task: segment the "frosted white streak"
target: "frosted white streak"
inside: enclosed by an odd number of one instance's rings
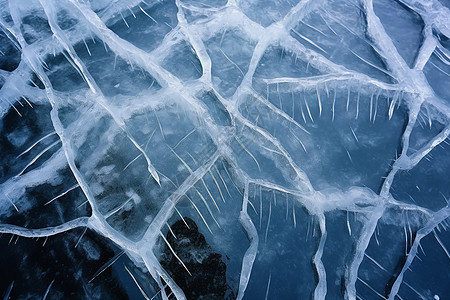
[[[450,217],[450,207],[447,206],[434,214],[425,225],[425,226],[418,230],[415,237],[414,242],[404,263],[402,269],[393,284],[389,296],[389,300],[393,300],[398,293],[401,284],[403,280],[404,273],[408,270],[414,259],[417,255],[419,245],[422,238],[433,232],[436,227],[443,221]]]
[[[44,237],[51,236],[65,232],[66,232],[75,228],[87,226],[88,222],[88,217],[83,217],[73,220],[72,220],[57,226],[44,228],[34,229],[30,229],[9,224],[0,224],[0,232],[3,233],[11,234],[29,238]]]
[[[326,273],[324,265],[322,261],[322,257],[327,235],[325,221],[325,216],[321,214],[318,216],[319,220],[319,224],[321,232],[321,236],[318,248],[313,258],[313,262],[315,266],[319,280],[316,287],[314,291],[314,299],[325,299],[327,292],[327,288]]]
[[[250,245],[245,254],[243,259],[238,292],[237,300],[243,299],[245,291],[247,287],[250,277],[252,269],[256,256],[258,250],[259,240],[258,234],[256,229],[252,221],[247,212],[248,196],[248,184],[247,182],[244,193],[243,205],[242,210],[239,217],[240,222],[247,234],[250,241]]]

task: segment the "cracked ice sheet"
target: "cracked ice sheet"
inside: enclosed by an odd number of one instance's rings
[[[319,244],[320,236],[320,230],[317,218],[308,214],[291,195],[270,191],[258,186],[251,186],[249,200],[253,205],[249,210],[249,214],[257,229],[259,240],[258,254],[253,267],[253,271],[255,275],[251,276],[244,299],[264,299],[267,294],[268,299],[279,297],[286,298],[310,298],[315,289],[314,268],[311,262]]]
[[[138,269],[131,260],[122,255],[123,251],[108,240],[90,230],[86,231],[82,227],[65,233],[47,238],[29,239],[15,237],[11,242],[9,238],[1,238],[0,245],[2,252],[1,262],[4,267],[1,272],[2,278],[13,278],[13,282],[8,280],[1,285],[2,292],[6,293],[12,285],[9,297],[40,298],[48,291],[52,298],[60,299],[68,295],[77,299],[109,297],[118,299],[125,297],[140,297],[141,293],[123,267],[129,267],[142,284],[147,294],[156,294],[157,289],[149,276]],[[109,261],[119,255],[117,262],[112,266],[93,279],[97,271],[102,269]],[[14,245],[15,251],[6,251]],[[28,278],[28,280],[17,280],[20,278]]]
[[[284,290],[290,296],[322,298],[410,297],[445,297],[446,277],[440,271],[436,283],[420,284],[428,269],[419,263],[423,249],[437,259],[429,263],[442,266],[448,255],[448,153],[449,118],[448,95],[450,54],[448,8],[437,1],[338,1],[179,1],[66,1],[1,1],[0,90],[1,201],[2,254],[27,253],[20,235],[39,238],[52,259],[58,246],[43,236],[56,234],[65,246],[64,256],[90,266],[91,260],[103,260],[86,276],[75,276],[79,291],[93,298],[106,298],[113,289],[100,292],[111,273],[121,285],[119,296],[164,298],[165,282],[178,300],[185,296],[157,261],[170,225],[186,215],[194,220],[214,251],[228,257],[227,282],[240,299],[274,299]],[[4,296],[31,295],[59,298],[69,297],[71,291],[51,266],[43,271],[48,282],[32,288],[19,284],[42,261],[25,257],[1,284]],[[96,246],[92,239],[105,237],[107,242]]]
[[[171,234],[167,226],[187,217],[195,221],[199,229],[199,232],[205,236],[206,241],[212,248],[216,252],[222,255],[222,259],[226,262],[227,268],[226,274],[228,283],[234,294],[237,294],[243,256],[249,245],[248,239],[237,220],[242,206],[242,196],[243,188],[240,181],[236,176],[234,168],[222,159],[218,159],[212,167],[196,185],[184,194],[185,195],[176,206],[176,211],[162,228],[162,233],[166,236]],[[165,242],[160,237],[157,247],[155,247],[155,253],[161,261],[161,249],[165,246]],[[200,253],[191,252],[193,257],[198,257],[198,261],[206,258]],[[187,271],[183,270],[188,277]],[[198,270],[189,270],[191,271],[198,272]]]

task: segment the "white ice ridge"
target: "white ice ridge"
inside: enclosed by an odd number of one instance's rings
[[[383,298],[394,299],[399,293],[406,271],[417,257],[420,241],[450,217],[449,203],[435,212],[422,203],[406,203],[392,195],[392,186],[401,171],[411,171],[449,140],[450,128],[450,100],[435,92],[427,77],[426,69],[434,58],[450,67],[450,51],[443,38],[450,39],[450,10],[437,0],[398,0],[423,20],[423,40],[411,66],[401,54],[377,13],[372,0],[301,0],[285,12],[279,13],[269,25],[256,20],[243,1],[231,0],[218,7],[188,1],[174,0],[176,25],[172,27],[163,17],[159,19],[151,11],[166,1],[141,1],[11,0],[0,2],[0,28],[7,41],[21,52],[20,62],[14,71],[0,71],[0,115],[4,121],[11,108],[21,116],[25,106],[50,105],[50,114],[38,116],[49,121],[54,129],[37,137],[15,156],[20,168],[17,173],[0,181],[0,233],[32,238],[57,235],[79,227],[89,228],[116,244],[140,267],[145,268],[159,287],[161,299],[169,299],[168,289],[178,299],[186,299],[184,292],[157,259],[161,245],[166,245],[190,275],[190,271],[165,238],[169,221],[182,216],[183,201],[191,205],[191,212],[212,235],[211,240],[220,239],[227,210],[226,194],[230,195],[228,180],[238,189],[242,196],[239,215],[233,216],[247,234],[249,246],[243,257],[236,294],[237,299],[246,299],[254,275],[252,271],[263,243],[252,212],[262,215],[263,200],[258,213],[249,193],[257,188],[288,196],[319,223],[315,252],[310,259],[314,268],[316,283],[312,293],[313,299],[327,299],[330,276],[323,261],[329,236],[327,214],[339,211],[346,212],[348,232],[355,241],[353,256],[345,267],[345,299],[359,299],[358,280]],[[368,119],[374,125],[381,101],[386,101],[385,123],[394,118],[395,111],[403,107],[407,116],[396,155],[377,191],[358,183],[349,186],[319,185],[315,175],[323,167],[316,160],[328,161],[328,155],[316,154],[317,130],[326,118],[335,123],[349,115],[349,106],[357,110],[350,120]],[[360,278],[359,270],[382,218],[392,209],[423,214],[413,238],[400,272],[385,296]],[[27,189],[55,181],[63,168],[68,168],[76,181],[43,202],[49,207],[79,187],[92,211],[91,216],[75,218],[55,227],[27,228],[3,222],[11,215],[23,213],[31,204],[26,202]],[[137,85],[139,81],[115,64],[123,60],[135,73],[152,78],[152,83],[138,91],[111,96],[112,90],[121,88],[122,82],[106,85],[93,67],[95,54],[89,46],[96,41],[114,58],[114,72]],[[337,37],[341,31],[370,48],[383,63],[378,64],[345,44],[346,35],[339,39],[359,68],[351,68],[338,60],[328,48],[326,30]],[[140,13],[154,26],[163,26],[161,42],[154,47],[126,37],[134,31],[132,22]],[[137,238],[110,217],[147,200],[153,210],[144,211]],[[64,58],[85,86],[62,91],[57,88],[58,75],[54,76],[50,60],[59,55]],[[199,62],[190,61],[199,74],[188,81],[168,67],[182,41]],[[413,133],[426,110],[429,125],[439,123],[444,127],[418,146],[413,145]],[[363,33],[333,15],[333,7],[343,3],[363,17]],[[50,34],[31,40],[23,19],[35,13],[46,20]],[[346,134],[353,140],[344,145],[346,155],[353,166],[352,145],[373,145],[352,126]],[[261,75],[267,53],[281,47],[280,70],[276,67],[269,76]],[[102,197],[111,188],[108,180],[134,191],[109,198],[117,202],[111,209]],[[353,235],[348,213],[358,214],[363,220],[359,235]],[[63,10],[76,20],[70,29],[65,29],[59,17]],[[291,56],[296,71],[288,74],[281,62],[283,55]],[[322,38],[315,40],[297,28],[300,23]],[[126,163],[115,161],[109,146],[116,146]],[[129,177],[115,181],[115,163]],[[228,33],[238,35],[241,44],[227,45]],[[200,98],[204,95],[214,95],[214,110]],[[308,23],[313,17],[322,20],[327,27],[320,28]],[[224,112],[230,124],[224,125],[217,120],[219,112]],[[148,178],[134,190],[132,178]],[[122,22],[127,26],[126,34],[112,25]],[[229,78],[219,77],[216,72],[234,72]],[[223,179],[218,167],[221,163],[229,178]],[[101,170],[110,170],[105,178],[98,179]],[[78,46],[83,44],[89,56],[84,56]],[[297,220],[293,211],[293,226],[306,221]],[[127,270],[141,291],[148,299],[131,272]],[[99,136],[93,141],[90,133],[99,131]],[[449,255],[444,244],[436,237],[440,246]],[[293,99],[286,106],[285,94]],[[140,32],[143,36],[154,29],[147,29]],[[165,123],[158,117],[167,113]],[[297,68],[306,73],[296,76]],[[138,123],[139,116],[149,123]],[[73,116],[67,117],[67,110],[72,110]],[[50,153],[44,164],[38,163]],[[31,32],[39,36],[40,28]],[[146,165],[144,174],[138,167]],[[202,139],[192,141],[198,134]],[[365,107],[370,113],[363,116]],[[297,61],[306,63],[299,67]]]

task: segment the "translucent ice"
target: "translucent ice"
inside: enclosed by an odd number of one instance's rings
[[[216,1],[193,0],[125,1],[113,0],[0,0],[0,279],[0,296],[7,298],[89,299],[192,299],[222,296],[226,299],[445,299],[449,297],[450,241],[450,177],[449,138],[450,128],[450,6],[447,0],[324,0]],[[191,282],[203,282],[205,288],[188,289]]]

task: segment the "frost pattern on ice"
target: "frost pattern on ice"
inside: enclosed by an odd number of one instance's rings
[[[149,272],[160,288],[160,297],[168,299],[166,284],[177,299],[185,299],[184,294],[159,263],[158,254],[172,220],[188,215],[196,219],[200,227],[211,233],[210,240],[224,251],[231,238],[240,239],[239,233],[226,231],[226,227],[237,220],[248,236],[246,251],[242,252],[237,299],[251,299],[252,269],[259,264],[264,268],[265,243],[269,240],[298,227],[313,240],[314,251],[304,263],[312,262],[316,276],[312,293],[314,299],[325,299],[333,276],[323,258],[334,248],[326,243],[332,239],[328,227],[343,213],[342,223],[349,236],[350,258],[341,265],[345,298],[354,300],[362,295],[359,289],[368,289],[371,297],[395,299],[404,283],[420,296],[420,292],[404,281],[405,274],[418,255],[422,239],[432,234],[448,258],[447,242],[439,239],[441,228],[447,230],[450,207],[448,190],[433,191],[416,201],[412,189],[420,188],[408,171],[442,169],[437,178],[449,171],[448,149],[438,150],[448,143],[450,108],[450,10],[436,0],[398,1],[396,9],[409,17],[416,31],[402,41],[394,40],[396,23],[383,8],[387,1],[262,1],[174,1],[113,1],[1,1],[2,54],[7,62],[0,71],[0,104],[4,126],[11,111],[26,119],[34,109],[38,122],[4,136],[16,151],[14,161],[3,161],[1,188],[1,220],[34,208],[27,200],[27,190],[45,183],[63,184],[43,205],[49,207],[75,191],[83,191],[71,206],[89,205],[92,214],[82,217],[73,212],[69,221],[44,225],[37,223],[35,229],[5,223],[0,225],[0,232],[25,237],[48,237],[79,227],[87,227],[115,243],[134,261]],[[405,242],[404,261],[399,271],[389,270],[370,253],[372,243],[378,243],[379,227],[393,225],[402,232],[396,238]],[[375,287],[378,279],[359,271],[369,262],[392,278],[387,290]],[[276,282],[276,274],[270,273],[267,285],[259,289],[267,296]],[[284,218],[277,201],[286,205],[286,225],[274,224],[273,218]],[[61,172],[70,169],[69,181],[61,183]],[[416,39],[417,49],[401,48],[412,43]],[[38,133],[26,132],[33,125],[40,128]],[[299,242],[286,239],[286,245]],[[442,187],[450,183],[444,177]],[[270,229],[279,226],[278,233]]]

